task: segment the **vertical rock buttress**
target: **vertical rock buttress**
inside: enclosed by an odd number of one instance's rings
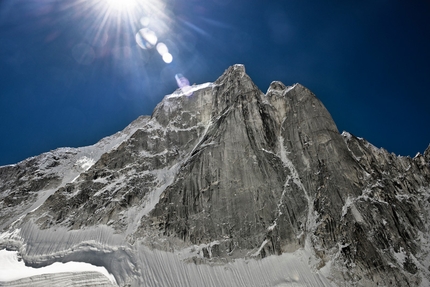
[[[213,85],[212,92],[211,117],[205,134],[181,169],[175,182],[166,189],[152,215],[161,220],[166,235],[174,235],[196,244],[219,241],[221,254],[254,250],[258,249],[262,256],[296,250],[304,246],[307,231],[315,226],[314,210],[322,210],[319,205],[329,197],[332,204],[341,209],[346,197],[340,194],[351,187],[342,177],[342,173],[333,173],[334,179],[329,179],[328,170],[341,167],[349,172],[348,165],[341,162],[349,157],[347,148],[330,115],[322,104],[309,90],[298,84],[289,88],[278,82],[272,83],[266,95],[259,90],[246,73],[243,66],[237,65],[228,69]],[[321,220],[333,225],[332,239],[336,239],[334,223],[340,215],[331,214],[331,209],[329,205]],[[331,195],[327,195],[327,190],[337,185]]]

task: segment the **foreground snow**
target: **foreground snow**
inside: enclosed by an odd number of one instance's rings
[[[116,281],[113,275],[108,272],[104,267],[99,267],[88,263],[78,262],[61,263],[57,262],[45,267],[38,268],[26,267],[24,261],[20,260],[18,256],[18,252],[14,251],[0,250],[0,282],[7,282],[35,276],[49,274],[72,273],[84,273],[90,274],[87,272],[97,272],[109,279],[112,284],[116,285]]]

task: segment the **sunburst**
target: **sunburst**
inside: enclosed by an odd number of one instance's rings
[[[170,34],[170,26],[175,19],[165,2],[167,0],[77,0],[69,7],[74,9],[74,13],[86,15],[83,25],[87,26],[86,27],[85,35],[87,43],[82,44],[78,43],[79,47],[75,49],[74,57],[80,63],[91,63],[96,57],[83,57],[89,54],[90,56],[95,53],[92,52],[93,46],[102,43],[110,43],[110,47],[104,48],[103,52],[109,51],[117,59],[123,59],[125,55],[129,58],[134,47],[137,46],[146,51],[137,52],[133,55],[143,55],[145,52],[145,57],[150,57],[152,50],[158,46],[157,50],[164,62],[168,64],[173,61],[173,57],[165,43],[159,41],[175,37]],[[88,49],[79,49],[85,44]],[[81,59],[88,59],[86,62]]]
[[[107,5],[112,9],[118,11],[123,11],[132,10],[136,8],[139,4],[140,1],[136,0],[107,0]]]

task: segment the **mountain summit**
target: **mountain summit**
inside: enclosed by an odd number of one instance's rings
[[[413,158],[396,156],[346,132],[340,134],[328,111],[311,91],[299,84],[287,86],[280,82],[272,82],[266,93],[261,92],[246,73],[243,65],[234,65],[213,83],[192,86],[185,94],[180,89],[165,97],[150,116],[140,117],[125,129],[89,147],[59,149],[0,169],[0,248],[14,249],[28,266],[41,267],[58,262],[83,262],[103,267],[116,279],[111,282],[98,272],[75,272],[6,280],[0,276],[0,283],[9,286],[20,286],[33,280],[37,286],[61,284],[70,279],[77,286],[91,286],[100,277],[100,285],[170,286],[427,286],[430,282],[430,236],[429,232],[430,172],[430,148]]]

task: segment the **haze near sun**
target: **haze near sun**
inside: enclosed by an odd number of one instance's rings
[[[137,5],[137,0],[107,0],[107,2],[110,8],[111,8],[114,10],[122,11],[125,10],[129,10],[135,8]]]

